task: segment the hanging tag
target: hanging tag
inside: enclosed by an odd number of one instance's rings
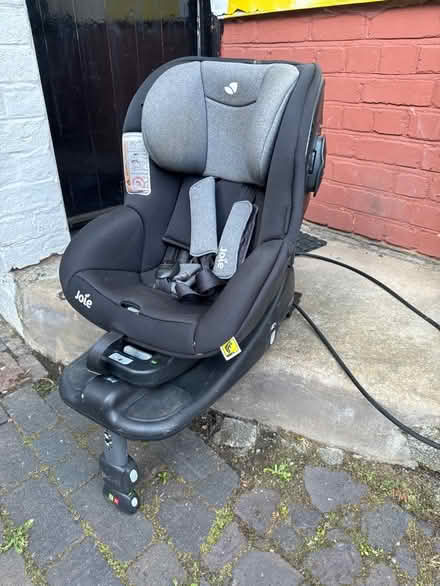
[[[123,138],[122,143],[123,151],[124,173],[126,190],[128,194],[145,195],[149,195],[151,192],[150,167],[148,153],[145,147],[142,132],[128,132],[123,134]]]
[[[237,355],[241,353],[241,349],[235,337],[232,337],[220,347],[221,352],[226,361],[230,360]]]

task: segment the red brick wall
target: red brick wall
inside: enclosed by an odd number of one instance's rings
[[[256,17],[246,17],[225,22],[222,46],[223,56],[262,59],[278,59],[319,62],[326,76],[326,98],[324,118],[324,131],[328,140],[328,156],[325,178],[318,196],[310,205],[306,218],[314,222],[440,258],[440,3],[403,7],[373,4],[296,12]]]

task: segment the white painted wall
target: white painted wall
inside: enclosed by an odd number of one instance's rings
[[[69,240],[69,235],[56,165],[27,10],[24,0],[0,0],[0,313],[18,329],[20,329],[14,303],[14,285],[11,271],[38,263],[53,254],[63,252]]]

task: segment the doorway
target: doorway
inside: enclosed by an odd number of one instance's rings
[[[121,152],[121,132],[126,109],[137,88],[150,73],[161,64],[175,58],[200,53],[207,56],[216,54],[216,36],[213,32],[213,23],[208,0],[27,0],[31,24],[67,216],[71,228],[77,228],[104,210],[123,203]]]

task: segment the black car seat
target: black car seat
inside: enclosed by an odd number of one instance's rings
[[[74,238],[63,258],[60,275],[66,299],[87,319],[106,330],[117,331],[157,351],[182,357],[207,356],[218,352],[221,345],[233,336],[239,341],[247,337],[258,322],[277,293],[294,253],[296,239],[304,213],[307,151],[313,111],[322,81],[317,66],[280,63],[241,62],[193,58],[174,61],[154,72],[139,89],[128,111],[123,133],[142,132],[149,159],[149,181],[151,192],[146,195],[127,192],[123,206],[93,221]],[[248,256],[210,304],[201,296],[198,301],[184,302],[156,287],[156,272],[169,244],[189,251],[191,239],[190,187],[206,176],[215,177],[215,199],[218,240],[234,202],[246,200],[259,207],[257,229]]]
[[[288,314],[293,303],[295,246],[310,194],[318,190],[325,163],[325,139],[320,135],[324,83],[318,65],[194,57],[175,60],[157,69],[139,88],[128,109],[123,130],[125,204],[93,220],[73,238],[64,255],[59,273],[66,300],[84,317],[108,332],[91,350],[65,370],[60,387],[62,398],[72,407],[106,427],[115,435],[105,446],[123,445],[116,464],[109,451],[100,464],[108,481],[113,473],[127,476],[126,439],[159,439],[177,432],[213,402],[252,366],[275,336],[280,321]],[[124,495],[121,485],[114,481],[106,493]]]

